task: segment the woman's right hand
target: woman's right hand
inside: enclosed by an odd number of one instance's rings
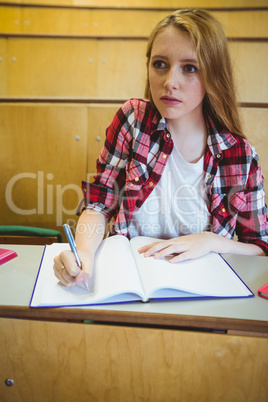
[[[79,268],[76,262],[74,254],[69,250],[63,252],[54,259],[54,272],[56,276],[62,284],[68,287],[72,287],[78,284],[87,283],[92,274],[94,263],[95,252],[101,243],[104,236],[107,220],[103,214],[93,210],[85,209],[79,218],[76,229],[75,238],[79,257],[82,265],[82,269]]]
[[[82,265],[82,269],[80,269],[76,262],[74,254],[69,250],[65,250],[61,254],[54,258],[54,265],[53,267],[55,275],[59,280],[62,284],[69,288],[79,284],[87,283],[92,274],[94,262],[94,256],[88,251],[84,251],[78,250],[78,254]]]

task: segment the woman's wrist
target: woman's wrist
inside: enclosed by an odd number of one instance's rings
[[[213,251],[219,253],[223,253],[247,255],[265,255],[265,254],[262,249],[258,246],[254,244],[248,243],[244,243],[233,239],[229,239],[219,235],[211,232],[206,232],[211,235],[210,244],[211,251]]]

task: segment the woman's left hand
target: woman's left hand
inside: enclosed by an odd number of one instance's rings
[[[212,251],[216,251],[217,247],[217,241],[219,236],[214,233],[210,232],[199,232],[201,233],[192,234],[170,239],[152,243],[143,247],[139,249],[139,253],[144,253],[144,257],[148,257],[152,256],[156,259],[160,259],[166,256],[176,254],[168,262],[174,263],[182,261],[189,259],[194,259],[202,256]]]

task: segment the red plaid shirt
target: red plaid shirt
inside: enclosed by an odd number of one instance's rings
[[[82,187],[84,194],[84,205],[100,211],[105,214],[108,219],[112,220],[111,233],[128,235],[128,227],[134,210],[139,208],[160,180],[161,175],[173,148],[173,142],[165,121],[149,101],[138,99],[131,99],[120,108],[107,130],[105,143],[97,162],[97,174],[93,183],[82,182]],[[230,133],[224,130],[219,133],[211,119],[207,118],[208,134],[207,147],[204,158],[204,178],[208,199],[208,209],[211,216],[211,231],[228,238],[232,238],[236,232],[239,241],[253,243],[259,246],[268,254],[268,225],[263,184],[263,179],[255,150],[244,138]]]

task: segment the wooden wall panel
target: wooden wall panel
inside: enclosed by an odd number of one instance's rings
[[[268,338],[263,338],[161,329],[127,327],[121,326],[46,322],[1,318],[0,323],[0,391],[3,402],[26,401],[34,401],[45,402],[49,401],[62,402],[82,401],[133,402],[139,401],[170,402],[185,401],[189,402],[248,401],[266,402],[268,394],[267,371],[268,347]],[[14,378],[14,384],[11,388],[5,385],[5,378]]]
[[[128,37],[129,36],[145,37],[149,36],[150,32],[159,21],[170,13],[169,11],[153,11],[131,10],[131,12],[124,10],[94,10],[94,31],[95,35],[102,35],[107,36],[111,35]]]
[[[0,6],[0,32],[7,32],[20,33],[21,31],[22,10],[21,7]]]
[[[268,19],[268,10],[264,10],[260,11],[247,9],[249,10],[229,11],[213,11],[212,13],[221,23],[225,29],[226,37],[237,38],[268,38],[268,31],[267,27]]]
[[[93,104],[88,107],[88,139],[87,162],[87,166],[88,180],[92,179],[93,175],[96,171],[96,160],[98,157],[103,145],[105,139],[106,129],[111,123],[115,114],[121,105],[122,104],[112,105],[95,105]]]
[[[65,9],[57,8],[53,9],[45,8],[25,8],[23,11],[23,20],[28,21],[28,25],[23,27],[23,32],[31,34],[36,33],[63,34],[71,35],[75,34],[82,35],[94,34],[94,10],[76,9],[67,8]]]
[[[7,60],[8,56],[7,47],[7,39],[0,38],[0,96],[6,96],[8,93],[8,75]]]
[[[21,38],[12,38],[7,41],[7,50],[8,58],[7,62],[8,76],[7,84],[2,84],[3,89],[7,85],[7,93],[3,93],[2,96],[35,97],[64,97],[80,97],[125,99],[132,97],[142,97],[144,92],[144,82],[146,74],[145,60],[146,40],[123,40],[69,39]],[[267,89],[268,81],[267,74],[263,74],[268,68],[268,42],[233,42],[229,45],[238,84],[239,102],[268,102],[268,93]]]
[[[238,98],[240,102],[245,102],[268,103],[268,75],[264,72],[268,71],[268,42],[233,42],[229,44],[234,70],[237,82],[238,92]]]
[[[93,7],[132,8],[178,8],[178,0],[1,0],[0,3],[22,4],[43,5],[72,6]],[[180,0],[179,5],[181,7],[206,7],[213,8],[217,7],[230,8],[236,7],[237,8],[252,7],[253,5],[252,0],[235,0],[235,4],[233,0],[217,0],[216,5],[214,0]],[[267,0],[254,0],[254,7],[263,7],[267,6]]]
[[[260,162],[265,182],[266,203],[268,206],[268,161],[267,157],[268,141],[268,109],[248,108],[243,108],[241,109],[244,126],[244,131],[250,143],[255,147],[260,159]]]
[[[2,6],[0,9],[0,32],[8,33],[62,35],[94,35],[98,36],[147,37],[155,25],[163,18],[171,12],[167,10],[147,10],[107,9],[95,9],[31,7],[18,7]],[[239,37],[268,38],[267,24],[268,18],[268,10],[245,10],[243,11],[212,11],[211,13],[223,24],[227,37]]]
[[[97,97],[106,98],[120,98],[124,99],[134,97],[143,97],[145,84],[146,70],[146,60],[145,56],[146,46],[146,42],[141,40],[129,41],[108,40],[110,41],[99,41],[98,46],[99,56],[98,73],[97,77],[98,87]]]
[[[127,37],[135,36],[139,37],[144,36],[148,36],[153,27],[158,21],[169,13],[168,11],[158,11],[152,12],[148,11],[134,10],[130,12],[127,10],[103,10],[95,9],[91,10],[83,9],[59,9],[26,8],[22,10],[23,16],[21,27],[23,33],[36,34],[40,33],[73,35],[119,36]]]
[[[213,7],[211,8],[220,7],[234,7],[234,0],[217,0],[217,3],[215,5],[215,0],[180,0],[178,4],[178,0],[72,0],[73,5],[87,6],[112,7],[124,7],[128,8],[132,7],[151,8],[174,8],[181,7],[185,8],[192,7]],[[252,7],[252,0],[235,0],[235,7]],[[254,0],[254,7],[263,6],[267,6],[266,0]],[[51,1],[71,1],[69,0],[48,0]],[[39,1],[43,1],[41,0],[28,0],[29,1]],[[23,1],[27,2],[27,0],[22,0]]]
[[[77,206],[82,196],[81,187],[81,180],[85,178],[86,168],[87,126],[87,109],[82,106],[78,107],[70,105],[28,105],[5,104],[0,107],[1,154],[0,165],[1,176],[0,181],[0,186],[2,193],[0,200],[1,221],[2,225],[16,224],[45,227],[57,229],[68,219],[74,219]]]
[[[143,96],[144,88],[145,60],[145,41],[118,41],[114,40],[104,41],[99,41],[92,39],[67,39],[13,38],[8,41],[8,52],[10,56],[8,63],[8,96],[29,97],[77,97],[122,98]]]
[[[47,39],[23,39],[17,38],[9,41],[8,50],[10,57],[8,61],[8,96],[25,96],[29,97],[34,96],[67,96],[72,97],[95,96],[97,91],[96,82],[97,67],[96,58],[97,51],[96,46],[97,44],[95,40],[63,40],[57,39],[53,40]]]

